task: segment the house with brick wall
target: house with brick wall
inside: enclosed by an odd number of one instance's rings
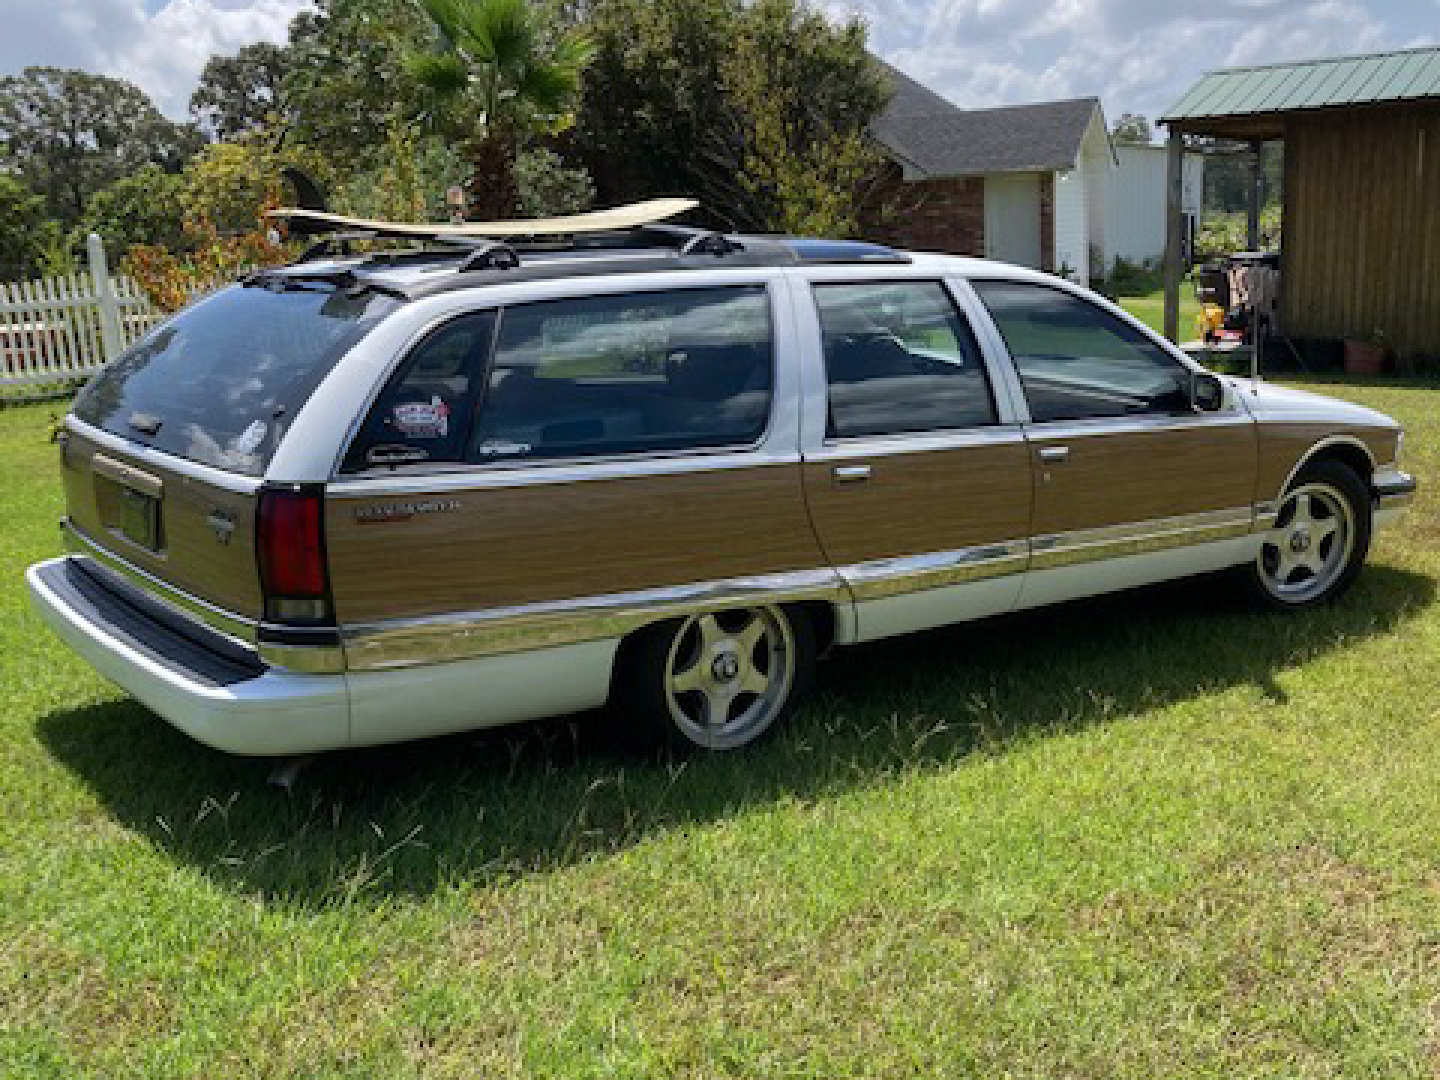
[[[863,223],[868,237],[896,246],[986,257],[1065,274],[1085,285],[1113,259],[1105,238],[1107,193],[1119,159],[1110,139],[1100,99],[1092,97],[976,110],[961,109],[893,67],[884,65],[893,87],[892,99],[871,125],[871,134],[889,160],[878,198],[871,201],[884,212],[870,212]]]

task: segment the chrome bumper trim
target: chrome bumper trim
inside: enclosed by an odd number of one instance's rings
[[[1414,477],[1394,466],[1386,466],[1376,471],[1371,482],[1374,499],[1372,521],[1374,528],[1386,528],[1396,523],[1414,502],[1417,488],[1417,483]]]
[[[349,671],[378,670],[516,652],[620,637],[651,622],[718,608],[781,604],[806,600],[849,601],[844,581],[833,569],[825,568],[594,596],[561,601],[344,626],[340,629]]]
[[[120,579],[121,591],[127,586],[138,590],[181,615],[198,621],[252,651],[256,651],[257,625],[255,621],[225,610],[169,584],[112,553],[94,541],[67,517],[60,522],[66,551],[72,555],[88,559],[111,577]]]
[[[205,744],[232,753],[267,755],[296,754],[336,748],[349,743],[349,699],[345,676],[318,676],[271,669],[251,679],[225,686],[208,685],[161,664],[124,641],[104,625],[87,619],[46,584],[41,575],[45,568],[67,557],[29,567],[26,576],[34,608],[51,629],[101,675],[117,684],[171,724]]]

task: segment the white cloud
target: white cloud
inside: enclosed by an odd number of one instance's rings
[[[132,80],[149,94],[163,113],[178,120],[188,117],[188,101],[206,60],[214,53],[230,53],[257,40],[284,41],[290,20],[309,0],[171,0],[148,15],[143,0],[63,0],[43,4],[25,0],[0,0],[0,20],[7,29],[0,42],[0,73],[12,73],[32,64],[72,66]]]
[[[858,10],[870,22],[872,46],[889,61],[965,108],[1078,96],[1100,95],[1111,120],[1127,110],[1155,117],[1175,101],[1202,72],[1217,67],[1275,62],[1434,42],[1430,17],[1410,0],[1213,0],[1203,4],[1181,6],[1147,0],[854,0],[850,4],[837,0],[826,5],[835,14]]]
[[[1156,115],[1179,97],[1201,72],[1213,67],[1292,60],[1311,56],[1425,44],[1437,40],[1432,7],[1409,0],[1216,0],[1182,5],[1155,0],[817,0],[835,17],[857,12],[869,23],[872,45],[883,57],[962,105],[972,107],[1098,94],[1111,118],[1126,110]],[[0,0],[0,74],[32,64],[75,66],[129,78],[148,92],[167,115],[183,119],[201,67],[213,52],[231,52],[257,39],[283,40],[289,21],[309,0],[49,0],[47,0]]]

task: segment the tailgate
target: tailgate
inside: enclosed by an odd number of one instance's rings
[[[254,535],[260,479],[235,475],[164,455],[115,437],[101,434],[74,419],[68,422],[62,453],[62,469],[69,522],[90,542],[131,565],[192,596],[249,621],[261,618],[262,602]]]

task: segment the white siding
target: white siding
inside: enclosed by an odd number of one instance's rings
[[[1056,173],[1054,189],[1055,269],[1057,274],[1068,274],[1072,279],[1082,284],[1088,284],[1088,203],[1085,174],[1080,168]]]
[[[1115,170],[1115,160],[1103,117],[1097,108],[1086,131],[1081,150],[1081,165],[1086,175],[1087,221],[1086,264],[1088,268],[1093,254],[1098,272],[1103,278],[1108,271],[1104,263],[1106,246],[1107,220],[1106,194],[1111,176]]]
[[[1107,270],[1118,256],[1133,262],[1160,261],[1164,255],[1167,166],[1167,152],[1164,146],[1122,146],[1116,147],[1120,165],[1110,174],[1105,201],[1108,227],[1105,242]],[[1203,195],[1203,159],[1196,155],[1187,155],[1184,162],[1182,207],[1186,213],[1198,213]]]

